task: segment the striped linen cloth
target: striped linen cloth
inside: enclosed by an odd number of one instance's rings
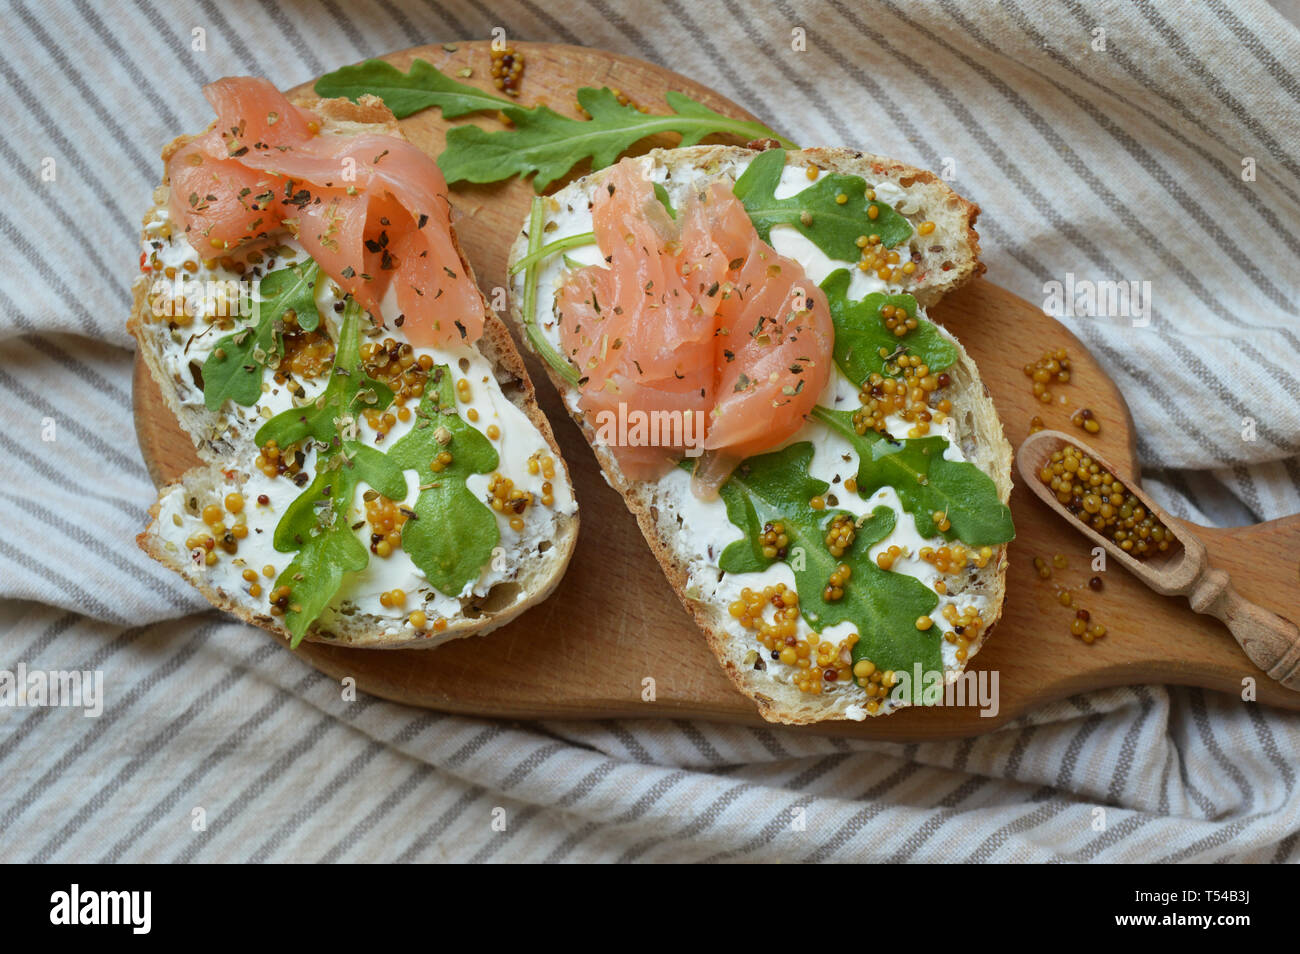
[[[805,732],[664,721],[503,723],[415,710],[364,697],[345,704],[338,687],[255,630],[223,617],[132,545],[154,492],[135,443],[131,410],[131,341],[125,331],[139,220],[160,173],[160,144],[209,120],[199,87],[224,74],[263,74],[287,88],[349,61],[427,42],[507,35],[603,48],[662,63],[712,86],[803,142],[858,146],[951,174],[954,187],[984,207],[979,226],[990,279],[1037,303],[1047,282],[1077,279],[1151,282],[1149,323],[1064,317],[1123,388],[1138,424],[1147,486],[1178,515],[1206,523],[1251,523],[1300,511],[1300,323],[1296,316],[1300,220],[1300,36],[1281,14],[1262,3],[917,3],[574,0],[232,2],[75,4],[14,0],[4,10],[1,162],[10,182],[0,214],[5,266],[0,274],[0,650],[0,669],[101,670],[107,699],[98,719],[69,708],[0,709],[0,856],[3,860],[990,861],[1293,861],[1300,857],[1300,716],[1197,690],[1131,687],[1064,700],[979,739],[907,745],[825,739]],[[193,29],[206,30],[206,51],[191,50]]]

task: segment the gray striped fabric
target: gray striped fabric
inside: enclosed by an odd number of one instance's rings
[[[1063,701],[981,739],[919,745],[846,742],[797,732],[664,721],[506,724],[342,699],[339,688],[252,629],[223,618],[131,544],[154,493],[134,441],[130,401],[131,343],[124,329],[140,216],[160,172],[159,145],[209,121],[199,86],[226,73],[257,73],[288,87],[345,62],[421,43],[488,36],[499,25],[512,37],[597,46],[663,63],[715,87],[802,142],[856,145],[952,174],[954,187],[978,201],[990,279],[1037,303],[1047,282],[1077,279],[1152,282],[1150,325],[1100,318],[1066,318],[1124,389],[1139,425],[1148,487],[1179,514],[1206,523],[1246,523],[1300,511],[1300,322],[1296,317],[1300,219],[1300,38],[1288,22],[1262,3],[876,3],[616,2],[237,2],[69,4],[15,0],[4,9],[1,163],[10,183],[0,215],[5,268],[0,273],[0,591],[1,669],[102,670],[106,700],[98,719],[69,708],[0,709],[0,857],[6,860],[1046,861],[1050,860],[1287,861],[1300,857],[1300,716],[1201,691],[1130,687]],[[206,51],[190,49],[195,28],[206,30]]]

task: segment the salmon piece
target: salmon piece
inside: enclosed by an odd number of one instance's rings
[[[625,412],[706,412],[704,455],[695,468],[693,487],[700,496],[712,497],[742,459],[778,446],[799,431],[830,377],[834,336],[828,302],[798,262],[780,255],[759,237],[745,209],[724,181],[690,193],[674,223],[633,161],[623,161],[613,168],[593,204],[593,231],[609,266],[586,266],[571,273],[557,295],[558,324],[563,350],[581,372],[579,408],[595,424],[625,404]],[[610,447],[626,476],[633,479],[658,479],[687,450],[683,444],[655,447],[614,445]]]
[[[628,371],[640,381],[666,384],[684,374],[699,372],[713,331],[707,316],[693,311],[695,301],[680,273],[672,247],[677,235],[677,228],[633,163],[621,163],[614,167],[593,210],[593,225],[599,247],[606,255],[610,267],[594,266],[577,270],[560,290],[561,336],[569,358],[596,387],[603,387],[607,376],[619,370]],[[681,390],[696,390],[696,381],[682,386]],[[640,365],[638,371],[627,355],[632,354]]]
[[[727,279],[721,288],[715,316],[715,386],[717,398],[704,447],[744,458],[774,447],[799,431],[830,377],[835,332],[825,296],[796,260],[782,256],[759,238],[743,206],[723,183],[713,183],[703,197],[686,205],[684,232],[702,230],[714,237],[720,257],[728,263]]]
[[[483,300],[461,261],[451,234],[451,212],[445,179],[434,161],[407,141],[378,133],[346,136],[321,133],[321,121],[314,112],[291,104],[268,80],[230,76],[205,87],[204,93],[219,116],[214,126],[173,153],[167,163],[172,218],[184,225],[189,242],[205,258],[250,242],[267,239],[283,227],[292,230],[321,269],[366,308],[377,315],[383,294],[393,286],[407,336],[416,346],[437,346],[476,341],[483,331]]]
[[[593,229],[610,266],[595,265],[574,271],[556,296],[562,347],[583,378],[579,407],[591,419],[599,422],[601,412],[616,414],[621,402],[630,410],[705,414],[713,406],[713,315],[700,309],[680,271],[676,225],[655,197],[652,187],[633,164],[621,163],[613,168],[593,209]],[[652,479],[663,474],[683,447],[633,447],[611,446],[625,474],[633,479]]]

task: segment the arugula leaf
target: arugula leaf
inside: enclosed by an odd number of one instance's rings
[[[457,414],[451,375],[447,366],[439,366],[433,373],[438,383],[436,394],[425,393],[416,412],[417,424],[391,447],[386,457],[398,467],[418,471],[421,489],[413,508],[415,516],[403,526],[402,547],[435,588],[447,596],[456,596],[477,577],[499,541],[499,527],[491,508],[470,491],[465,482],[470,475],[490,472],[498,466],[499,456],[486,437]],[[453,461],[435,474],[430,464],[442,450],[452,453]]]
[[[252,406],[260,398],[264,368],[274,360],[277,347],[272,330],[272,322],[258,321],[218,340],[202,366],[203,391],[205,407],[210,411],[218,412],[227,399],[244,406]]]
[[[926,538],[940,533],[931,518],[935,510],[946,513],[952,528],[942,536],[975,546],[1002,544],[1014,538],[1015,532],[1009,508],[1001,502],[993,479],[970,462],[945,460],[943,454],[949,442],[940,436],[896,440],[872,430],[863,435],[857,434],[850,411],[834,411],[820,406],[814,409],[813,416],[847,438],[860,455],[857,479],[858,493],[866,498],[885,485],[895,489],[904,508],[912,515],[918,533]]]
[[[876,233],[885,247],[894,247],[912,236],[913,230],[910,223],[885,202],[866,198],[867,183],[860,177],[835,173],[822,175],[815,183],[793,196],[782,199],[774,197],[786,163],[786,152],[777,148],[759,153],[736,182],[734,193],[744,204],[761,238],[770,244],[770,229],[776,224],[792,225],[832,259],[851,263],[859,260],[861,253],[857,238]],[[877,219],[871,219],[867,210],[874,205],[878,211]],[[835,201],[840,193],[847,197],[843,205]]]
[[[209,354],[202,368],[204,399],[207,410],[218,411],[227,398],[245,406],[254,405],[261,395],[263,369],[278,360],[282,345],[283,319],[286,313],[293,312],[300,327],[310,332],[318,326],[319,318],[314,295],[320,266],[309,260],[268,273],[260,280],[259,289],[262,298],[254,304],[255,316],[252,323],[220,339]]]
[[[530,252],[518,260],[510,268],[508,274],[512,276],[531,267],[534,263],[539,263],[552,256],[573,247],[578,247],[596,243],[595,232],[584,232],[561,238],[540,247],[535,251]]]
[[[437,161],[449,182],[492,182],[516,176],[534,175],[533,186],[539,193],[584,159],[591,159],[592,170],[611,165],[623,151],[647,136],[673,131],[681,136],[680,146],[690,146],[713,133],[731,133],[747,139],[774,138],[793,149],[792,144],[760,123],[732,119],[713,111],[676,90],[665,93],[672,113],[665,115],[643,114],[630,105],[620,104],[611,89],[584,88],[577,91],[578,102],[591,117],[589,121],[567,118],[545,106],[506,110],[514,128],[490,132],[473,125],[454,127],[447,135],[446,148]]]
[[[288,312],[293,312],[298,326],[305,331],[313,331],[318,327],[319,317],[315,297],[315,288],[319,275],[319,265],[313,260],[309,260],[270,272],[259,281],[259,291],[262,297],[259,308],[264,311],[269,309],[271,320],[280,319]]]
[[[870,659],[878,668],[911,671],[918,661],[924,671],[943,670],[938,626],[926,631],[916,630],[916,618],[930,613],[939,604],[937,595],[914,577],[882,570],[868,555],[869,548],[889,536],[895,525],[894,511],[882,505],[864,518],[852,547],[837,559],[824,544],[827,525],[841,510],[813,510],[809,501],[825,493],[830,485],[808,474],[814,451],[811,442],[799,442],[776,452],[748,458],[720,490],[730,520],[745,533],[744,539],[731,543],[720,556],[719,567],[729,573],[762,572],[772,564],[762,554],[761,534],[766,523],[780,520],[790,541],[788,562],[794,572],[802,616],[816,632],[847,620],[856,627],[860,638],[853,651],[853,660]],[[841,562],[853,570],[841,600],[827,603],[822,595],[829,576]]]
[[[394,394],[388,387],[366,376],[361,368],[359,352],[359,322],[362,308],[349,298],[342,320],[333,368],[326,389],[309,405],[286,409],[263,424],[254,437],[259,446],[274,439],[282,449],[308,436],[331,447],[337,444],[337,421],[353,417],[366,407],[384,411],[391,403]]]
[[[553,256],[570,248],[593,244],[597,241],[594,231],[590,231],[566,236],[549,243],[529,253],[515,262],[509,269],[508,274],[513,276],[533,265]],[[666,188],[660,183],[656,182],[653,186],[655,196],[672,218],[676,219],[676,213]]]
[[[539,265],[543,258],[542,234],[545,215],[544,200],[538,196],[532,200],[528,229],[528,253],[524,260],[528,262],[525,269],[522,315],[525,333],[537,352],[570,387],[577,387],[580,379],[577,369],[557,351],[542,333],[536,322],[536,302]]]
[[[917,316],[917,301],[910,295],[873,293],[858,301],[849,300],[850,271],[837,268],[820,284],[827,297],[835,330],[834,361],[852,383],[861,384],[873,373],[885,374],[886,359],[880,353],[882,349],[891,356],[901,347],[910,355],[921,359],[936,373],[953,365],[957,359],[957,348],[927,319]],[[903,308],[910,317],[917,319],[917,327],[902,337],[898,337],[884,325],[880,312],[885,305]]]
[[[277,578],[275,586],[290,586],[290,605],[285,614],[285,624],[291,635],[291,648],[297,648],[309,627],[321,614],[341,587],[345,574],[359,572],[367,568],[369,556],[367,549],[357,538],[344,519],[306,541],[293,560]]]
[[[336,595],[347,572],[358,572],[368,566],[368,550],[356,537],[349,524],[350,507],[357,483],[364,479],[390,498],[403,499],[407,491],[404,473],[377,450],[339,437],[339,421],[353,415],[360,400],[385,409],[393,398],[390,390],[366,377],[360,369],[360,306],[349,298],[339,330],[333,371],[323,394],[311,406],[288,409],[265,423],[254,438],[260,445],[273,438],[284,448],[308,436],[319,442],[313,482],[286,509],[274,531],[273,544],[279,552],[298,552],[277,578],[275,587],[288,586],[290,595],[284,622],[291,635],[291,645],[297,648],[307,630]]]
[[[404,472],[374,448],[354,442],[343,442],[340,452],[329,453],[322,464],[319,458],[314,482],[288,506],[274,530],[273,545],[279,552],[298,552],[294,559],[277,578],[276,586],[290,586],[290,606],[286,613],[286,625],[292,636],[291,646],[297,647],[310,624],[318,617],[339,590],[346,572],[361,572],[368,564],[369,554],[350,526],[350,508],[359,482],[364,481],[391,499],[405,499],[407,488]]]
[[[383,60],[373,59],[344,67],[322,76],[314,86],[315,93],[323,97],[345,97],[356,102],[363,93],[379,96],[399,120],[431,106],[439,106],[445,118],[450,119],[477,112],[521,109],[516,103],[487,93],[475,87],[455,81],[424,60],[415,58],[406,74]]]
[[[677,218],[677,214],[672,204],[671,199],[666,189],[662,183],[656,182],[653,185],[654,193],[659,202],[660,202],[673,220]]]
[[[273,545],[279,552],[291,552],[301,547],[315,530],[328,528],[330,518],[322,528],[321,519],[331,517],[329,508],[334,501],[342,501],[345,507],[350,503],[359,482],[365,482],[390,499],[401,501],[408,494],[404,470],[375,448],[349,440],[342,444],[342,453],[332,455],[324,465],[318,466],[314,480],[286,509],[274,530]]]

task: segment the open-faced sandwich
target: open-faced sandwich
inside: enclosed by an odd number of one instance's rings
[[[404,139],[390,111],[375,97],[292,104],[266,80],[228,77],[204,89],[218,119],[205,133],[175,140],[163,152],[167,172],[144,225],[131,331],[170,411],[193,439],[203,464],[162,490],[139,544],[221,607],[298,643],[303,638],[359,647],[427,647],[497,627],[547,596],[561,577],[573,550],[578,520],[570,479],[508,331],[487,308],[452,228],[444,178],[434,161]]]
[[[609,483],[623,495],[671,582],[733,682],[769,720],[791,723],[863,718],[934,700],[933,691],[956,679],[1000,616],[1008,542],[1014,536],[1009,509],[1011,451],[977,370],[956,339],[926,318],[925,308],[980,271],[974,208],[931,174],[888,160],[840,149],[785,150],[698,146],[631,157],[538,200],[512,250],[512,309],[592,445]]]

